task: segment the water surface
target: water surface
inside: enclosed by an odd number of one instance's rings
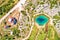
[[[38,25],[42,25],[42,26],[47,23],[49,19],[48,18],[47,16],[43,15],[38,15],[40,16],[36,16],[35,21]]]

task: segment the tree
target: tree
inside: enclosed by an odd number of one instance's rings
[[[20,30],[17,29],[19,28],[14,28],[13,31],[13,35],[17,37],[19,37]]]
[[[60,12],[58,12],[58,13],[60,17]]]

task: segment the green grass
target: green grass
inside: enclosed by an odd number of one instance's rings
[[[35,38],[38,32],[38,30],[36,26],[34,26],[31,34],[28,40],[35,40]]]
[[[52,18],[59,20],[60,20],[60,16],[56,15]]]
[[[54,29],[53,31],[53,26],[49,26],[48,29],[48,38],[49,40],[53,40],[55,38],[51,38],[53,37]]]
[[[55,33],[54,38],[54,40],[60,40],[60,39],[57,34],[58,33]]]
[[[37,40],[44,40],[45,36],[45,35],[44,31],[41,31],[37,37]],[[39,29],[39,31],[40,31],[40,30]]]
[[[54,26],[49,26],[48,33],[48,39],[51,40],[60,40],[60,39],[57,34],[54,28]],[[52,38],[53,35],[54,38]],[[54,32],[54,36],[53,34]]]
[[[48,30],[47,34],[43,29],[41,32],[41,30],[37,30],[36,26],[34,26],[31,34],[28,40],[45,40],[46,37],[49,39],[47,40],[60,40],[60,39],[57,34],[54,28],[54,26],[50,26],[49,24]],[[39,34],[37,33],[39,32]],[[36,35],[38,34],[38,36]],[[49,36],[45,36],[47,35]],[[37,39],[36,37],[37,36]]]
[[[52,16],[54,17],[52,18],[57,20],[53,20],[54,25],[56,25],[56,23],[60,20],[60,16],[58,15],[54,15],[56,16]]]

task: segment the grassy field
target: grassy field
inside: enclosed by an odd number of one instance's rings
[[[35,38],[38,32],[38,30],[36,26],[34,26],[31,34],[28,40],[35,40]]]
[[[54,26],[51,26],[49,25],[47,34],[43,28],[42,31],[37,29],[37,28],[38,27],[34,26],[31,34],[28,40],[60,40],[60,39],[57,34],[54,28]],[[39,31],[39,35],[38,33]]]
[[[60,16],[56,15],[52,18],[59,20],[60,20]]]
[[[48,33],[48,39],[51,40],[60,40],[60,39],[57,34],[54,28],[54,26],[49,26]]]
[[[55,19],[53,22],[55,26],[56,24],[60,19],[60,16],[59,15],[55,15],[54,17],[53,15],[53,19]],[[60,14],[60,13],[59,12],[59,14]]]
[[[42,31],[38,30],[40,31],[38,35],[36,40],[44,40],[45,39],[45,35],[47,35],[43,32],[45,31]]]

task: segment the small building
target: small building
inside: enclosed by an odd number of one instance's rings
[[[11,27],[11,25],[5,25],[4,28],[6,28],[6,29]]]
[[[13,17],[10,17],[8,20],[9,23],[15,25],[17,23],[17,19]]]

